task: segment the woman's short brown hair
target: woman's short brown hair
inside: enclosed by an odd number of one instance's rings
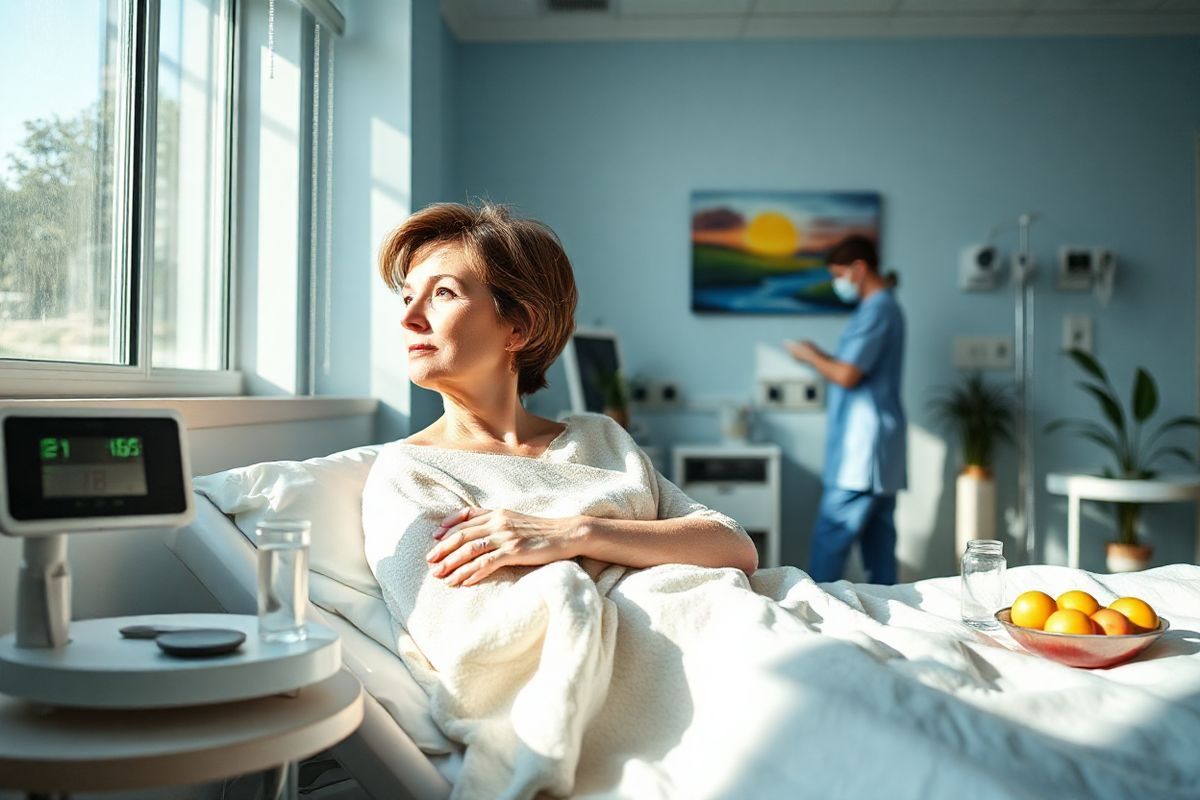
[[[411,268],[433,250],[443,246],[458,247],[478,279],[490,289],[499,316],[523,331],[527,340],[515,356],[519,395],[527,395],[547,386],[546,371],[563,350],[573,332],[577,294],[572,268],[560,241],[550,228],[536,221],[517,218],[504,206],[485,203],[475,206],[447,203],[433,204],[412,215],[386,237],[379,253],[379,270],[387,286],[398,292]]]

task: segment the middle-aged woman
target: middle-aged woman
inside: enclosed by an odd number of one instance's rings
[[[526,412],[521,398],[546,386],[546,371],[565,346],[573,330],[576,291],[570,263],[555,235],[542,224],[513,217],[504,207],[437,204],[418,212],[394,230],[381,247],[380,268],[385,282],[403,297],[402,335],[411,382],[442,394],[445,413],[427,428],[386,447],[373,468],[364,497],[368,555],[371,565],[394,553],[400,537],[426,535],[428,569],[449,586],[474,586],[506,567],[531,567],[579,557],[632,567],[677,563],[755,571],[758,556],[751,539],[735,521],[693,502],[657,472],[629,435],[607,416],[579,415],[560,423]]]

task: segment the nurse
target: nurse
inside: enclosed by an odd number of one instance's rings
[[[827,406],[828,428],[822,497],[815,526],[809,569],[810,576],[817,582],[840,580],[850,547],[858,540],[870,583],[895,584],[897,579],[895,512],[896,492],[906,488],[906,418],[900,401],[905,329],[904,317],[892,291],[892,282],[879,273],[877,250],[870,239],[854,235],[837,244],[827,256],[827,265],[833,276],[833,290],[846,303],[859,303],[832,357],[810,341],[785,343],[793,357],[812,366],[830,383]]]

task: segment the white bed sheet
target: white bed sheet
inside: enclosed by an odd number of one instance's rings
[[[1090,591],[1103,601],[1130,594],[1145,598],[1171,620],[1173,630],[1135,661],[1112,669],[1089,672],[1067,668],[1024,653],[1006,634],[981,635],[958,622],[958,578],[940,578],[893,587],[833,583],[821,587],[850,611],[919,643],[923,638],[952,643],[985,666],[996,691],[1073,692],[1117,684],[1169,703],[1175,724],[1192,732],[1191,742],[1200,739],[1200,567],[1177,565],[1134,574],[1101,576],[1061,567],[1033,566],[1009,570],[1007,600],[1028,587],[1056,593],[1075,587]],[[388,732],[376,718],[371,736],[385,751],[376,755],[387,763],[391,747],[400,752],[384,767],[415,775],[417,788],[408,788],[417,797],[445,797],[458,780],[463,763],[461,746],[449,740],[431,719],[429,700],[395,653],[400,632],[393,628],[384,602],[363,583],[357,561],[343,569],[331,560],[355,544],[357,519],[338,526],[331,521],[319,527],[345,538],[322,552],[323,570],[312,574],[313,611],[343,634],[347,664],[397,729]],[[169,537],[170,546],[228,610],[249,613],[254,609],[254,550],[248,539],[212,504],[202,500],[195,524]],[[337,481],[338,502],[332,505],[313,483],[290,485],[285,479],[302,467],[323,478],[322,470],[339,456],[330,459],[279,465],[260,465],[242,470],[243,486],[226,482],[225,510],[239,508],[237,493],[249,487],[272,497],[272,510],[299,502],[300,515],[327,513],[331,507],[349,515],[357,481]],[[350,452],[336,468],[365,473],[372,454],[368,449]],[[1136,734],[1139,720],[1130,720],[1130,730],[1100,730],[1100,740]],[[251,520],[269,506],[259,502],[239,523],[252,530]],[[1163,769],[1194,769],[1168,754]],[[768,587],[776,571],[759,572],[754,584]],[[832,637],[857,635],[852,631],[842,632],[832,620],[827,631]],[[411,757],[418,747],[424,761]]]

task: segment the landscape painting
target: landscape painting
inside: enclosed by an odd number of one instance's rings
[[[825,267],[826,254],[840,241],[850,235],[864,235],[879,245],[882,197],[874,192],[812,192],[696,191],[692,193],[691,214],[692,272],[692,311],[761,314],[845,313],[853,308],[834,295],[829,271]]]

